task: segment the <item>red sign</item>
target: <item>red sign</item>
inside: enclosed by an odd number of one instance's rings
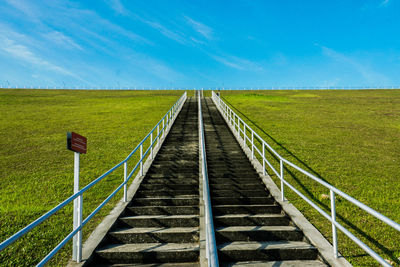
[[[67,135],[67,148],[75,152],[86,154],[87,150],[87,138],[80,135],[74,132],[68,132]]]

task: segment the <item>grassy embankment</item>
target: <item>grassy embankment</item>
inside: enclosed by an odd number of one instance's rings
[[[246,122],[283,156],[388,217],[400,223],[400,90],[369,90],[341,91],[260,91],[222,92],[222,96]],[[400,265],[400,233],[387,226],[341,197],[337,197],[337,219],[364,242],[393,264]],[[293,185],[325,210],[330,212],[330,201],[322,194],[329,195],[329,191],[310,179],[292,169],[285,170],[286,179]],[[286,197],[331,241],[331,224],[287,187]],[[355,266],[374,266],[378,264],[340,231],[339,236],[339,251]],[[280,186],[278,178],[269,171],[274,181]],[[278,162],[273,163],[278,168]]]
[[[73,152],[66,150],[66,131],[74,131],[88,137],[88,154],[81,156],[81,188],[125,158],[181,95],[184,91],[79,91],[57,90],[0,90],[0,241],[2,241],[49,210],[73,193]],[[36,264],[43,257],[72,230],[72,205],[70,204],[19,241],[0,253],[0,266],[30,266]],[[122,168],[84,194],[84,218],[111,193],[123,180],[123,172]],[[119,199],[122,195],[118,194],[84,230],[84,240]],[[70,243],[52,260],[51,265],[64,265],[71,256],[71,245]],[[138,157],[132,160],[132,166]]]

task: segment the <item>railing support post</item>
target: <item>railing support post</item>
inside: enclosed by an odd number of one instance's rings
[[[263,173],[264,177],[266,175],[265,162],[265,144],[266,143],[262,142],[262,158],[263,164],[262,162],[263,168]]]
[[[73,223],[73,228],[74,230],[81,227],[82,221],[82,213],[83,199],[81,194],[74,200]],[[80,262],[82,258],[82,229],[75,234],[73,238],[73,261]],[[79,193],[79,181],[80,161],[79,163],[80,157],[80,153],[74,151],[74,194]]]
[[[252,148],[251,146],[252,154],[252,159],[254,159],[254,131],[251,131],[251,140]]]
[[[157,126],[157,146],[158,148],[160,144],[159,143],[160,138],[159,133],[159,123]]]
[[[238,116],[238,118],[237,132],[237,136],[240,137],[240,120]]]
[[[125,181],[124,188],[124,202],[127,202],[127,182],[126,184],[127,178],[127,162],[125,162],[124,165],[124,183]]]
[[[284,190],[284,168],[283,161],[284,160],[280,159],[280,174],[281,178],[280,176],[281,182],[281,200],[284,201],[285,201]]]
[[[141,144],[140,149],[140,174],[143,175],[143,144]]]
[[[243,127],[243,143],[245,149],[246,146],[246,125],[244,122]]]
[[[153,158],[153,131],[150,136],[150,152],[151,150],[150,154],[152,160]]]
[[[162,132],[163,130],[162,137],[163,138],[164,138],[165,130],[165,121],[164,123],[165,119],[164,117],[163,119],[163,125]]]
[[[338,258],[338,254],[337,237],[337,233],[336,226],[333,222],[337,221],[336,220],[336,212],[335,199],[335,195],[334,191],[330,190],[331,208],[332,229],[333,248],[333,253],[335,258]]]

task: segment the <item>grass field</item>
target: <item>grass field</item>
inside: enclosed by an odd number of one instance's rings
[[[315,174],[333,185],[395,221],[400,222],[400,90],[310,91],[292,91],[223,91],[222,96],[244,120],[283,156],[307,170]],[[338,197],[336,202],[338,220],[377,252],[394,265],[400,265],[400,233],[390,228],[342,198]],[[298,189],[329,212],[330,200],[321,196],[330,192],[302,175],[290,169],[285,171],[286,179]],[[287,197],[331,242],[331,224],[287,187]],[[339,251],[355,266],[374,266],[378,265],[375,261],[349,239],[340,232],[339,237]],[[280,183],[276,176],[271,175],[279,187]]]
[[[66,131],[74,131],[88,137],[88,154],[81,156],[81,188],[125,158],[177,100],[184,91],[85,91],[51,90],[0,90],[0,241],[2,241],[71,195],[73,191],[73,152],[66,150]],[[0,253],[0,266],[33,266],[72,230],[72,204],[68,206],[19,241]],[[111,193],[123,180],[122,167],[119,171],[102,181],[84,195],[84,218]],[[88,235],[121,197],[119,193],[84,230],[84,239]],[[64,248],[50,264],[58,266],[65,264],[71,256],[71,244]]]

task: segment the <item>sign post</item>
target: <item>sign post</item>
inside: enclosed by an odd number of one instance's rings
[[[74,151],[74,194],[79,193],[79,179],[80,161],[79,163],[81,153],[86,154],[87,150],[87,138],[73,132],[67,132],[67,149]],[[83,199],[81,194],[74,200],[73,217],[73,228],[74,230],[81,227],[82,219]],[[73,260],[77,262],[81,262],[82,258],[82,228],[73,236]]]

